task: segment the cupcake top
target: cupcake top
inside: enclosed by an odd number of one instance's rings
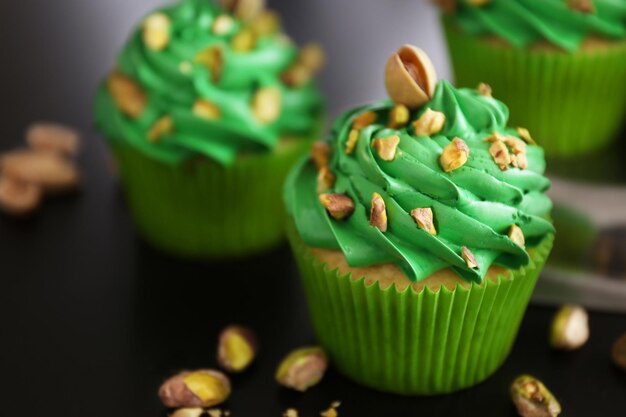
[[[626,39],[626,0],[435,0],[444,10],[453,14],[453,19],[463,31],[471,35],[492,35],[507,41],[513,46],[521,48],[529,46],[538,41],[546,41],[568,51],[574,51],[580,48],[583,41],[590,36],[597,36],[612,39]]]
[[[340,117],[334,124],[330,143],[316,143],[310,158],[301,162],[292,172],[286,184],[285,195],[286,205],[300,235],[306,244],[313,247],[341,250],[350,265],[356,267],[395,263],[414,281],[419,281],[442,269],[450,268],[467,281],[481,283],[492,264],[514,269],[526,265],[531,261],[527,251],[555,230],[547,219],[552,205],[545,192],[551,184],[544,174],[545,166],[543,150],[537,146],[525,129],[507,129],[508,108],[493,97],[487,84],[476,90],[456,89],[446,81],[437,81],[428,57],[416,47],[404,46],[390,58],[386,73],[387,89],[392,99],[351,110]]]
[[[309,45],[300,50],[281,32],[279,17],[273,12],[264,10],[262,0],[222,0],[221,4],[211,0],[184,0],[177,4],[149,14],[133,33],[120,54],[115,68],[98,90],[95,110],[97,127],[111,140],[126,142],[142,152],[163,162],[176,164],[191,156],[201,155],[225,165],[232,164],[240,153],[269,151],[275,148],[282,137],[310,136],[319,128],[323,107],[322,99],[312,79],[323,64],[324,55],[319,46]]]

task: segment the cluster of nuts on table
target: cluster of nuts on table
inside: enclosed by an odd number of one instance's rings
[[[232,388],[230,380],[225,373],[214,369],[201,369],[192,371],[183,371],[167,379],[159,388],[159,396],[164,405],[175,410],[169,417],[199,417],[206,414],[212,417],[228,417],[231,411],[214,408],[223,403],[229,398]],[[327,368],[328,362],[326,354],[319,346],[299,348],[288,354],[277,367],[275,378],[278,383],[288,388],[302,392],[320,382]],[[221,369],[229,373],[240,373],[246,370],[255,359],[258,348],[258,342],[253,330],[242,326],[232,325],[223,329],[219,336],[217,355],[217,361]],[[333,402],[328,409],[320,414],[325,417],[338,417],[339,402]],[[287,417],[298,417],[297,410],[290,408],[283,413]]]
[[[79,149],[79,134],[73,129],[54,123],[36,123],[29,127],[26,133],[26,140],[28,148],[11,151],[0,156],[0,209],[9,214],[18,216],[30,214],[39,206],[44,196],[61,194],[76,190],[80,181],[80,174],[72,159],[77,153]]]

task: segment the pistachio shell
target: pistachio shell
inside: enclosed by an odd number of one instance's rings
[[[428,101],[434,93],[437,80],[437,75],[433,65],[429,57],[423,50],[411,45],[404,45],[395,53],[389,59],[386,68],[385,82],[388,94],[393,101],[398,104],[403,104],[410,108],[417,108]]]

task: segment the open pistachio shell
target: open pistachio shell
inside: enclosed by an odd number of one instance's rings
[[[411,45],[404,45],[395,53],[390,57],[386,67],[385,82],[388,94],[395,103],[405,105],[410,108],[418,108],[429,100],[434,93],[437,80],[437,75],[433,65],[429,57],[423,50]]]

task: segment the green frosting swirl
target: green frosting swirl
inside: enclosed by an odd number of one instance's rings
[[[331,143],[332,155],[329,167],[337,178],[332,193],[346,194],[354,200],[356,207],[351,216],[343,220],[336,220],[330,217],[320,202],[316,190],[316,167],[308,160],[303,160],[291,173],[286,185],[285,196],[286,205],[304,242],[313,247],[342,250],[349,264],[356,267],[395,262],[412,280],[421,280],[441,269],[450,268],[468,281],[481,283],[492,263],[513,269],[529,264],[529,254],[509,238],[507,232],[511,225],[519,225],[526,239],[526,247],[532,247],[555,230],[547,219],[553,204],[544,193],[551,183],[543,174],[545,167],[543,150],[537,146],[528,146],[526,152],[528,160],[528,169],[509,168],[503,171],[497,166],[489,152],[490,143],[483,140],[495,132],[518,137],[516,131],[506,128],[508,109],[503,103],[468,89],[456,90],[448,82],[440,81],[432,100],[410,115],[414,121],[428,108],[445,114],[446,122],[442,131],[431,137],[415,135],[411,124],[399,129],[388,128],[388,114],[394,103],[387,101],[353,110],[340,117],[334,124]],[[455,137],[463,138],[471,151],[466,165],[450,173],[445,173],[440,166],[440,156],[444,147]],[[344,152],[345,146],[354,118],[364,111],[375,111],[379,117],[375,123],[361,130],[355,150],[351,155]],[[384,233],[369,224],[372,194],[376,192],[385,200],[389,229]],[[395,159],[389,162],[382,160],[371,146],[373,138],[399,135],[400,141]],[[409,213],[415,208],[432,208],[438,234],[433,235],[418,227]],[[464,245],[475,255],[479,269],[469,268],[461,254]]]
[[[281,32],[259,36],[253,49],[245,52],[234,50],[231,41],[246,24],[229,14],[234,23],[228,33],[217,35],[212,30],[215,19],[228,13],[222,7],[209,0],[184,0],[179,4],[158,10],[169,17],[171,22],[169,42],[165,49],[158,51],[147,47],[143,40],[141,25],[136,29],[119,55],[117,70],[136,82],[147,94],[147,104],[139,118],[129,117],[120,110],[104,82],[98,90],[95,105],[96,126],[112,141],[125,141],[150,156],[167,163],[176,164],[193,155],[202,155],[226,165],[233,163],[241,152],[260,152],[273,150],[282,136],[310,136],[319,129],[323,108],[322,99],[314,82],[310,81],[298,87],[289,87],[281,81],[281,74],[298,60],[299,50]],[[277,120],[264,124],[256,120],[250,106],[258,89],[273,87],[280,91],[281,110]],[[217,45],[221,49],[223,65],[219,81],[214,81],[208,67],[193,60],[199,53]],[[216,120],[209,120],[197,116],[192,110],[194,104],[200,97],[218,106],[221,116]],[[173,132],[162,137],[157,142],[148,140],[148,132],[163,115],[173,119]]]
[[[593,0],[595,11],[588,13],[570,9],[566,0],[493,0],[485,6],[470,6],[463,0],[458,2],[458,8],[453,18],[463,31],[472,35],[493,35],[506,40],[515,47],[523,48],[539,40],[545,40],[568,51],[576,51],[587,36],[594,35],[614,39],[626,39],[626,0]]]

